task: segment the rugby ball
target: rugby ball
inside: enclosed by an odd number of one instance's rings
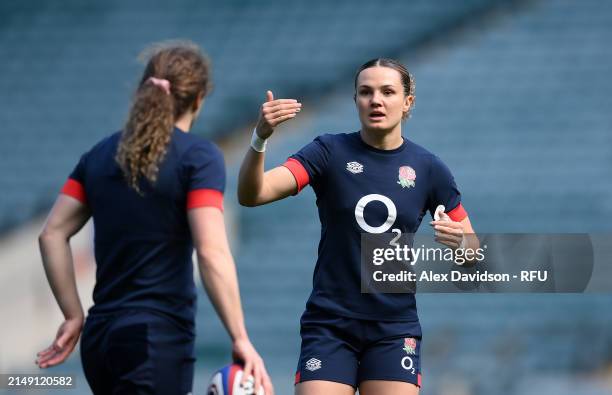
[[[242,387],[241,382],[243,375],[243,370],[241,365],[237,364],[231,364],[222,368],[213,374],[206,393],[208,395],[265,395],[264,392],[263,387],[260,387],[259,391],[255,393],[254,384],[254,379],[251,375]]]

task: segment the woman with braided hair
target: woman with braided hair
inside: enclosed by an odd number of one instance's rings
[[[62,363],[73,350],[82,332],[81,354],[85,375],[94,394],[187,394],[191,392],[193,379],[196,297],[191,257],[195,247],[203,284],[231,338],[233,359],[244,364],[245,376],[254,375],[256,389],[262,384],[267,394],[274,393],[263,361],[250,342],[245,328],[235,267],[226,236],[223,212],[223,196],[225,185],[225,168],[222,153],[213,143],[187,132],[197,118],[210,85],[208,60],[191,42],[154,48],[140,82],[124,129],[104,139],[83,155],[57,198],[39,239],[43,263],[52,290],[65,318],[52,345],[38,354],[37,363],[42,369]],[[80,230],[91,216],[93,220],[95,236],[96,282],[93,295],[94,303],[86,319],[76,289],[69,239]]]

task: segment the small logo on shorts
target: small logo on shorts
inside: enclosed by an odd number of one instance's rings
[[[310,371],[315,371],[321,368],[322,366],[322,362],[319,360],[315,358],[312,358],[308,360],[305,365],[305,368]]]
[[[347,165],[346,170],[354,174],[362,173],[363,171],[363,165],[358,162],[352,161],[354,162],[348,162]]]
[[[403,350],[409,355],[415,355],[416,353],[416,349],[417,343],[415,339],[413,338],[405,338],[404,341],[404,345]]]

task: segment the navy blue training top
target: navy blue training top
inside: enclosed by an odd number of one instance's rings
[[[153,185],[146,181],[139,183],[143,196],[129,186],[115,158],[121,133],[116,133],[104,139],[83,155],[61,192],[73,197],[88,206],[92,214],[94,226],[94,245],[96,264],[96,283],[93,294],[94,305],[89,311],[90,315],[105,314],[131,309],[146,309],[167,315],[189,330],[194,328],[196,301],[192,259],[193,245],[187,217],[187,209],[205,206],[217,207],[222,210],[223,194],[225,186],[225,167],[222,153],[214,144],[202,138],[175,128],[172,132],[166,155],[160,164],[157,182]]]
[[[438,204],[445,205],[447,214],[455,221],[460,221],[468,215],[461,205],[460,193],[448,168],[439,158],[420,146],[404,138],[403,144],[395,150],[380,150],[366,144],[361,138],[359,132],[347,134],[326,134],[318,137],[289,158],[284,164],[293,174],[298,184],[298,192],[307,184],[311,185],[315,193],[321,227],[321,237],[318,249],[318,257],[314,272],[312,292],[307,303],[306,309],[321,309],[352,318],[390,321],[417,321],[418,317],[414,293],[361,293],[361,273],[360,256],[361,233],[383,233],[398,229],[403,233],[416,233],[426,211],[434,213]]]

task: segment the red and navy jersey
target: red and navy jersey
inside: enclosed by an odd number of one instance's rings
[[[366,144],[358,132],[347,134],[328,134],[320,136],[287,160],[284,164],[293,174],[298,184],[298,192],[309,183],[315,192],[321,227],[321,238],[318,249],[318,258],[314,272],[313,289],[307,304],[307,309],[322,309],[349,317],[363,319],[409,321],[418,320],[414,294],[372,293],[361,293],[361,281],[360,246],[362,233],[385,233],[398,229],[403,234],[416,232],[426,212],[433,214],[438,205],[444,205],[449,216],[455,221],[460,221],[467,215],[461,204],[461,197],[450,170],[439,158],[420,146],[404,138],[403,144],[399,148],[391,150],[380,150]]]
[[[112,313],[120,310],[135,309],[153,310],[175,318],[187,327],[192,329],[195,316],[196,300],[192,263],[193,245],[187,218],[187,209],[211,205],[223,210],[223,196],[225,185],[225,167],[222,153],[214,144],[202,138],[175,128],[164,158],[160,164],[157,181],[153,185],[143,180],[140,184],[142,195],[129,186],[115,158],[121,134],[116,133],[104,139],[83,155],[61,192],[73,197],[88,206],[92,214],[94,227],[94,247],[96,263],[96,283],[93,294],[94,306],[89,310],[90,315]]]

